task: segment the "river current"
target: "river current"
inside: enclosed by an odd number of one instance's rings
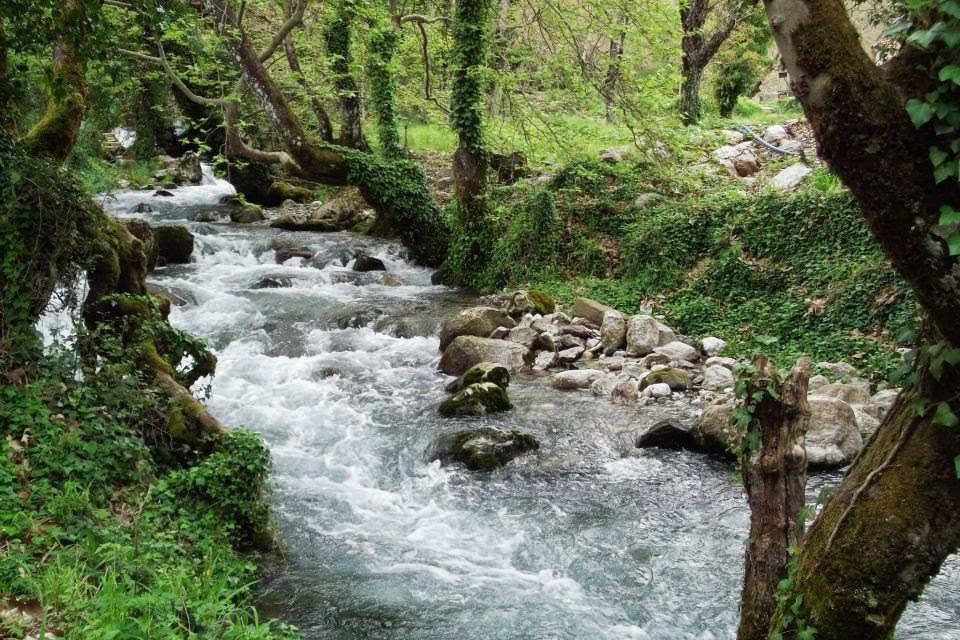
[[[724,639],[734,637],[749,512],[730,465],[695,453],[631,449],[619,434],[666,418],[694,419],[685,409],[662,407],[617,407],[579,391],[556,391],[531,374],[516,376],[509,391],[515,410],[494,417],[443,419],[435,411],[448,378],[436,372],[441,321],[476,300],[457,290],[430,285],[431,271],[411,264],[399,244],[346,233],[292,233],[259,226],[191,222],[198,213],[212,209],[233,188],[207,174],[201,186],[176,189],[172,198],[154,197],[150,191],[121,191],[103,199],[105,207],[119,217],[144,217],[154,224],[185,224],[196,236],[193,263],[156,269],[150,284],[175,299],[171,322],[206,339],[220,359],[207,404],[224,423],[257,430],[269,445],[273,456],[272,501],[288,559],[271,566],[258,593],[260,613],[298,625],[310,639]],[[542,449],[491,474],[476,474],[430,462],[425,454],[438,434],[475,425],[481,422],[535,434]],[[960,562],[954,556],[901,620],[897,640],[960,640]],[[382,259],[401,286],[387,286],[379,273],[356,274],[349,267],[357,249]],[[277,247],[308,247],[315,257],[275,264]],[[809,499],[839,480],[839,475],[816,475],[810,480]],[[131,214],[140,202],[155,208],[153,213]],[[287,286],[257,289],[265,277]]]

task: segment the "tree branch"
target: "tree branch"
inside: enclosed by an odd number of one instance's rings
[[[222,98],[214,99],[201,96],[195,93],[179,78],[170,65],[166,58],[162,46],[159,41],[155,41],[160,56],[154,56],[126,49],[119,48],[118,52],[133,58],[146,62],[162,66],[167,76],[180,92],[192,102],[204,106],[212,107],[215,106],[223,106],[226,101]]]

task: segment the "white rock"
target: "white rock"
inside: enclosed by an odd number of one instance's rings
[[[702,386],[707,389],[719,391],[733,386],[735,379],[734,375],[728,368],[718,365],[709,366],[704,370]]]
[[[854,411],[851,406],[837,399],[815,396],[808,399],[811,409],[811,420],[805,443],[809,462],[814,466],[840,466],[853,460],[862,447],[863,443]]]
[[[734,130],[722,130],[721,132],[724,137],[729,144],[736,144],[744,140],[744,134],[738,131]]]
[[[711,152],[711,157],[718,162],[725,160],[730,160],[741,154],[739,150],[733,146],[725,145]]]
[[[613,353],[625,345],[627,332],[627,321],[625,316],[621,312],[611,309],[604,313],[600,331],[600,342],[605,353]]]
[[[817,366],[828,371],[837,378],[850,377],[856,375],[857,369],[853,366],[845,362],[839,362],[835,363],[827,362],[820,362]]]
[[[850,406],[853,409],[859,431],[863,440],[865,440],[873,434],[880,425],[880,420],[869,412],[869,405],[862,405],[854,404]]]
[[[542,351],[536,356],[533,367],[536,370],[544,370],[556,366],[558,359],[558,353],[551,351]]]
[[[725,357],[714,356],[709,358],[704,362],[707,367],[716,365],[725,367],[731,369],[737,364],[737,360],[733,358]]]
[[[872,397],[866,408],[876,419],[882,420],[898,396],[901,390],[898,388],[892,388],[879,391]]]
[[[727,344],[724,340],[715,337],[710,336],[703,338],[702,345],[704,353],[708,356],[718,356],[726,348]]]
[[[813,169],[803,163],[797,163],[782,170],[771,180],[771,184],[778,190],[790,190],[796,188]]]
[[[664,383],[656,383],[648,386],[644,391],[644,395],[655,398],[668,398],[671,394],[671,390],[668,384]]]
[[[767,127],[764,131],[762,137],[767,143],[775,144],[789,137],[789,135],[785,127],[779,124],[775,124]]]
[[[830,380],[826,376],[820,375],[814,375],[809,379],[808,388],[809,392],[812,393],[822,387],[830,384]]]
[[[581,369],[560,372],[552,376],[550,382],[551,386],[558,389],[585,389],[590,387],[594,382],[603,378],[606,374],[600,371],[591,369]]]
[[[668,344],[677,340],[677,337],[673,329],[663,323],[658,321],[659,341],[658,346],[662,346]]]
[[[649,354],[659,345],[660,338],[659,321],[648,315],[637,315],[630,318],[627,325],[626,343],[628,356],[643,356]]]
[[[699,360],[699,353],[696,348],[679,341],[674,341],[656,348],[654,351],[659,354],[665,355],[674,360],[686,360],[692,362]]]

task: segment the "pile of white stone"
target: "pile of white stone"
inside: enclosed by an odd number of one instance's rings
[[[781,154],[771,151],[755,140],[738,131],[726,130],[722,132],[728,143],[716,149],[710,154],[712,161],[724,168],[731,177],[752,182],[764,163],[774,156],[782,158],[788,155],[797,155],[803,148],[803,143],[799,137],[803,125],[802,121],[793,120],[785,123],[768,126],[764,131],[761,137],[765,142],[785,153]],[[797,187],[812,170],[810,166],[802,162],[798,162],[783,169],[771,179],[771,183],[776,189],[789,190]]]

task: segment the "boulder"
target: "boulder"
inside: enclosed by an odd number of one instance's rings
[[[685,391],[692,388],[692,383],[689,375],[685,372],[677,368],[666,368],[652,371],[644,378],[640,384],[640,389],[645,389],[649,386],[656,384],[665,384],[669,387],[671,391]]]
[[[702,347],[703,351],[708,357],[719,356],[728,344],[723,340],[712,336],[709,336],[702,339]]]
[[[639,392],[638,383],[634,380],[627,380],[616,384],[611,391],[610,396],[611,401],[615,404],[622,405],[633,404],[637,402],[639,398]]]
[[[644,356],[654,351],[660,345],[660,333],[659,322],[650,315],[637,315],[630,318],[627,324],[626,338],[626,349],[629,356]]]
[[[808,399],[811,409],[811,418],[806,440],[808,463],[813,467],[832,468],[845,465],[852,461],[862,448],[863,442],[853,409],[846,403],[837,399],[815,396]]]
[[[637,448],[657,448],[674,450],[696,449],[696,443],[689,429],[684,428],[674,420],[663,420],[653,425],[634,438],[634,443]]]
[[[658,346],[662,346],[668,344],[677,340],[677,337],[673,329],[659,321],[657,322],[659,335],[659,341]]]
[[[519,318],[527,314],[537,314],[544,316],[553,313],[556,307],[553,297],[546,293],[538,290],[518,290],[512,294],[506,308],[508,313],[515,318]]]
[[[705,366],[722,366],[731,369],[737,364],[737,360],[733,358],[714,356],[706,359]]]
[[[856,419],[857,427],[862,439],[865,441],[873,434],[880,425],[880,420],[871,413],[867,405],[851,405]]]
[[[440,333],[440,348],[442,352],[454,339],[460,336],[473,336],[486,338],[495,330],[500,327],[512,328],[516,326],[516,322],[503,311],[493,307],[471,307],[460,312],[455,316],[444,323]]]
[[[780,171],[771,181],[772,186],[779,190],[790,190],[796,188],[813,169],[803,163],[797,163]]]
[[[250,286],[250,289],[254,290],[291,287],[292,282],[289,278],[265,276],[260,279]]]
[[[440,370],[449,375],[461,375],[477,364],[484,362],[490,362],[502,365],[510,371],[517,370],[532,360],[532,355],[529,349],[518,344],[501,340],[495,340],[469,335],[460,335],[451,341],[444,351],[439,366]]]
[[[776,144],[784,140],[789,137],[789,134],[784,126],[779,124],[771,125],[766,128],[762,136],[763,140],[771,144]]]
[[[870,402],[871,396],[862,387],[855,385],[839,383],[833,383],[818,387],[815,391],[814,395],[838,399],[850,404],[855,404],[864,405]]]
[[[289,200],[298,203],[306,203],[312,201],[314,197],[314,192],[307,188],[297,186],[285,181],[278,180],[273,182],[268,189],[268,197],[271,202],[283,202]]]
[[[359,252],[355,256],[354,264],[352,270],[356,272],[386,271],[386,267],[382,260]]]
[[[452,396],[441,403],[438,410],[441,415],[448,417],[466,415],[480,416],[490,413],[508,410],[512,408],[511,404],[505,390],[500,386],[492,382],[479,382],[467,386],[458,391]]]
[[[470,368],[471,369],[445,387],[447,392],[454,393],[470,385],[485,382],[491,382],[507,390],[510,379],[509,372],[506,367],[496,363],[488,362],[482,362]]]
[[[550,385],[557,389],[584,389],[589,388],[592,384],[607,375],[600,371],[592,369],[575,369],[554,374],[551,378]]]
[[[164,189],[159,189],[154,192],[154,197],[172,197],[175,195],[168,190]]]
[[[241,207],[230,211],[229,216],[232,223],[247,224],[264,221],[266,219],[259,205],[247,203]]]
[[[628,146],[618,146],[605,149],[600,152],[600,159],[604,162],[611,164],[620,164],[633,150],[633,148]]]
[[[657,347],[654,351],[659,354],[666,355],[673,360],[682,360],[690,362],[694,362],[699,359],[700,355],[697,349],[683,342],[678,341],[674,341],[667,344]]]
[[[872,397],[867,407],[867,411],[877,419],[882,420],[900,393],[900,388],[892,388],[879,391]]]
[[[584,354],[585,350],[584,346],[574,346],[561,350],[557,354],[557,359],[560,364],[567,365],[571,365]]]
[[[830,380],[826,376],[820,375],[815,375],[810,377],[808,385],[808,391],[811,393],[816,390],[826,385],[830,384]]]
[[[557,352],[551,351],[543,351],[537,354],[533,366],[533,370],[545,370],[557,366],[559,360]]]
[[[760,167],[757,157],[750,150],[744,150],[733,161],[734,168],[739,177],[748,177],[753,175],[759,171]]]
[[[173,177],[176,182],[181,183],[199,184],[202,179],[202,169],[199,156],[196,152],[188,152],[175,161]]]
[[[600,343],[605,354],[609,355],[624,347],[626,343],[627,327],[627,321],[625,316],[618,311],[612,309],[605,312],[602,320],[600,332]]]
[[[731,455],[733,449],[739,445],[741,435],[731,422],[731,417],[734,407],[732,403],[726,404],[708,405],[696,420],[691,431],[693,439],[699,449],[709,452]]]
[[[482,427],[444,435],[440,437],[434,448],[432,458],[441,460],[441,464],[461,463],[471,470],[491,470],[502,466],[521,455],[539,448],[539,442],[531,435],[514,431],[508,432],[489,427]]]
[[[145,214],[154,213],[155,209],[150,205],[146,203],[140,203],[134,207],[131,212],[138,214]]]
[[[538,341],[539,335],[537,331],[529,327],[516,327],[509,330],[504,339],[522,345],[531,350]]]
[[[734,375],[730,369],[720,365],[713,365],[708,367],[704,370],[703,377],[702,387],[706,389],[717,391],[721,391],[734,385],[735,379]]]
[[[830,362],[821,362],[817,364],[818,367],[827,371],[836,378],[848,378],[857,375],[857,370],[854,366],[844,362],[838,362],[834,363]]]
[[[313,251],[306,247],[280,246],[275,249],[275,255],[274,259],[276,264],[282,264],[293,258],[301,258],[305,260],[312,258],[314,254]]]
[[[602,324],[604,314],[613,308],[608,306],[587,298],[578,298],[575,302],[571,310],[571,314],[575,317],[581,317],[598,326]]]
[[[404,286],[407,284],[401,277],[394,274],[384,273],[381,283],[385,286],[396,287],[400,286]]]
[[[194,249],[194,238],[188,229],[182,226],[159,226],[152,229],[157,248],[158,262],[169,264],[189,263]]]
[[[655,383],[646,386],[644,390],[645,395],[655,398],[668,398],[671,394],[671,389],[669,385],[665,383]]]

